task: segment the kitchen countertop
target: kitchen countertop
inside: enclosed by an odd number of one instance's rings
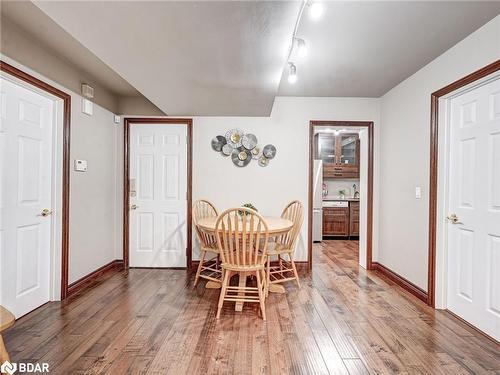
[[[359,198],[348,198],[330,197],[323,197],[323,201],[357,201],[355,202],[359,201]]]

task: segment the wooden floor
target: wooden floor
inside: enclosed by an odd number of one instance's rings
[[[357,268],[357,241],[328,241],[314,247],[314,269],[311,275],[303,273],[301,290],[293,283],[286,284],[287,294],[271,294],[266,303],[268,320],[264,323],[256,314],[257,305],[246,306],[243,313],[235,313],[232,303],[226,303],[220,322],[215,319],[219,291],[203,288],[204,282],[193,290],[193,277],[184,271],[135,269],[104,280],[88,291],[72,297],[65,304],[49,303],[22,318],[4,335],[14,361],[49,362],[51,374],[217,374],[256,374],[261,373],[284,374],[387,374],[391,373],[414,374],[500,374],[500,349],[495,344],[469,328],[447,313],[433,310],[414,297],[376,274]]]

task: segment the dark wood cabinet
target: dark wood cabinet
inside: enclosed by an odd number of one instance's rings
[[[323,207],[323,236],[349,236],[349,207]]]
[[[349,236],[359,236],[359,201],[351,201],[349,204],[349,212],[350,210],[349,219]]]
[[[323,178],[359,178],[359,166],[360,146],[359,135],[354,133],[345,134],[343,133],[336,135],[332,133],[319,133],[315,135],[315,158],[323,161]]]
[[[323,207],[323,236],[341,236],[345,237],[350,236],[359,236],[359,201],[349,201],[348,207]]]

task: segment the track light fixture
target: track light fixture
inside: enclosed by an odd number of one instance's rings
[[[308,3],[310,16],[314,19],[318,19],[322,15],[323,11],[323,4],[320,3],[316,1],[309,1]]]
[[[305,40],[301,38],[295,38],[297,50],[297,53],[299,57],[305,57],[307,54],[307,49]]]
[[[305,9],[308,7],[311,18],[316,18],[320,17],[323,11],[323,6],[322,4],[312,0],[303,0],[297,16],[296,22],[293,31],[290,45],[288,51],[287,62],[289,71],[288,72],[288,82],[293,85],[297,80],[297,68],[295,64],[291,60],[293,49],[297,48],[296,52],[298,57],[303,57],[307,54],[306,41],[303,39],[297,37],[297,33],[300,22]]]
[[[296,81],[297,83],[297,69],[294,63],[292,62],[287,63],[289,64],[288,82],[292,84],[294,84]]]

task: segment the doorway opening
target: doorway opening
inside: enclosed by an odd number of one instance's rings
[[[124,118],[124,172],[123,213],[123,251],[124,267],[186,269],[192,267],[192,220],[191,216],[192,194],[192,119],[182,118]]]
[[[308,263],[311,270],[314,250],[326,246],[328,251],[350,252],[358,261],[359,265],[367,269],[372,269],[372,228],[373,206],[373,122],[359,121],[310,121],[309,138],[310,145],[309,166],[308,245]]]
[[[70,95],[40,80],[1,60],[0,65],[2,84],[0,138],[1,148],[4,153],[4,163],[0,168],[2,172],[2,216],[11,218],[1,223],[3,251],[8,248],[8,252],[2,252],[1,288],[1,304],[12,311],[17,319],[47,302],[66,299],[68,292],[69,189]]]

